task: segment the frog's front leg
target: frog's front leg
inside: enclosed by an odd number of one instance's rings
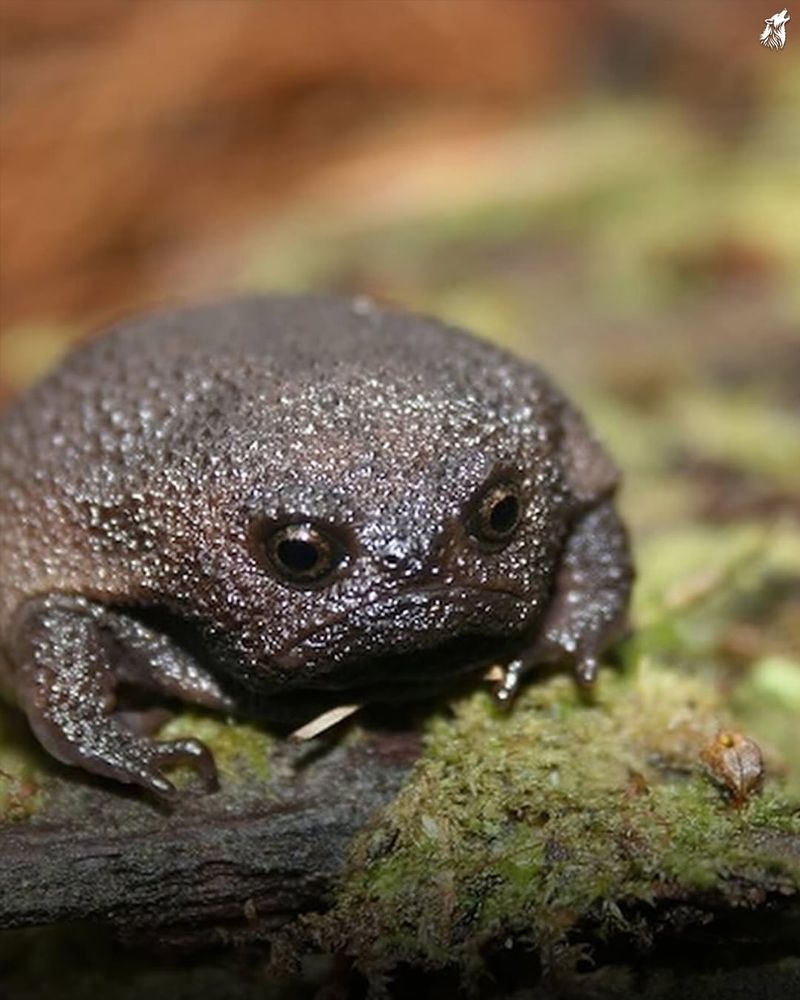
[[[572,665],[576,679],[583,685],[590,685],[596,677],[599,656],[608,645],[623,633],[627,620],[627,609],[633,578],[633,572],[627,533],[609,498],[582,516],[568,537],[555,583],[553,596],[533,644],[506,667],[504,678],[494,692],[500,703],[510,703],[523,675],[536,665],[567,661]]]
[[[121,679],[129,680],[133,664],[142,658],[142,646],[126,649],[114,612],[81,598],[53,595],[29,602],[19,611],[11,639],[10,650],[17,699],[38,739],[52,755],[63,762],[126,783],[136,784],[164,798],[176,794],[175,786],[163,775],[163,768],[179,763],[188,763],[195,768],[209,792],[218,785],[214,757],[199,740],[154,741],[131,731],[115,715],[117,687]],[[180,668],[175,663],[164,687],[172,693],[186,694],[176,677]],[[141,679],[151,688],[156,674],[152,671]]]

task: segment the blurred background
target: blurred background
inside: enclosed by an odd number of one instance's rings
[[[800,19],[789,25],[787,48],[775,53],[757,44],[770,5],[755,0],[374,0],[0,0],[0,309],[3,399],[48,368],[71,340],[134,309],[246,287],[354,290],[440,313],[539,356],[557,369],[594,368],[596,350],[622,352],[633,367],[646,368],[653,355],[720,342],[720,361],[764,364],[764,338],[797,370],[800,299]]]
[[[368,295],[455,321],[543,363],[588,413],[625,471],[622,504],[633,534],[638,566],[635,653],[717,681],[744,729],[763,742],[771,771],[800,794],[800,215],[800,4],[781,52],[762,48],[758,38],[777,0],[58,0],[0,0],[0,406],[46,371],[70,346],[101,326],[138,310],[246,289],[311,289]],[[29,782],[12,738],[1,768]]]

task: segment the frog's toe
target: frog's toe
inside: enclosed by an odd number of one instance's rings
[[[204,743],[196,739],[188,738],[178,740],[153,743],[153,752],[147,769],[141,773],[140,782],[144,787],[162,798],[174,798],[178,793],[173,783],[164,776],[163,769],[176,765],[187,764],[193,768],[201,780],[204,792],[209,793],[216,791],[219,786],[217,767],[213,756]]]
[[[154,768],[148,768],[137,773],[135,777],[135,783],[165,801],[173,801],[179,797],[178,788],[158,770]]]
[[[596,680],[599,666],[597,656],[592,653],[588,653],[576,659],[573,670],[575,678],[580,686],[584,688],[590,688]]]
[[[510,708],[519,690],[520,681],[526,668],[524,660],[516,659],[500,670],[501,676],[494,688],[493,695],[497,705],[506,709]]]

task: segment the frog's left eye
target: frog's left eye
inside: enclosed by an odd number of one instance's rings
[[[500,481],[489,485],[474,501],[468,521],[468,527],[471,533],[478,541],[483,542],[492,547],[500,547],[510,540],[522,521],[523,507],[522,496],[519,486],[512,481]]]

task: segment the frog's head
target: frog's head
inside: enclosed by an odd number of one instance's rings
[[[229,413],[220,451],[202,483],[195,484],[198,580],[203,584],[196,607],[222,641],[236,644],[230,670],[242,663],[245,685],[261,690],[364,688],[374,697],[412,688],[495,659],[507,640],[517,640],[534,626],[548,599],[568,523],[570,500],[558,454],[562,434],[548,399],[534,392],[456,392],[452,381],[381,374],[380,379],[339,372],[334,380],[287,386],[269,408],[269,426],[261,426],[257,409],[247,406],[232,431]],[[229,447],[235,437],[248,437],[248,447]]]
[[[388,696],[500,658],[506,642],[519,645],[532,632],[549,602],[571,518],[610,470],[582,425],[538,370],[479,342],[466,339],[430,369],[413,362],[413,341],[404,341],[403,351],[364,367],[347,363],[296,373],[270,384],[267,398],[260,388],[205,415],[202,435],[193,429],[192,477],[179,476],[180,535],[188,549],[176,563],[183,580],[190,565],[191,590],[184,587],[189,612],[205,624],[228,669],[252,690],[367,689],[365,697]]]

